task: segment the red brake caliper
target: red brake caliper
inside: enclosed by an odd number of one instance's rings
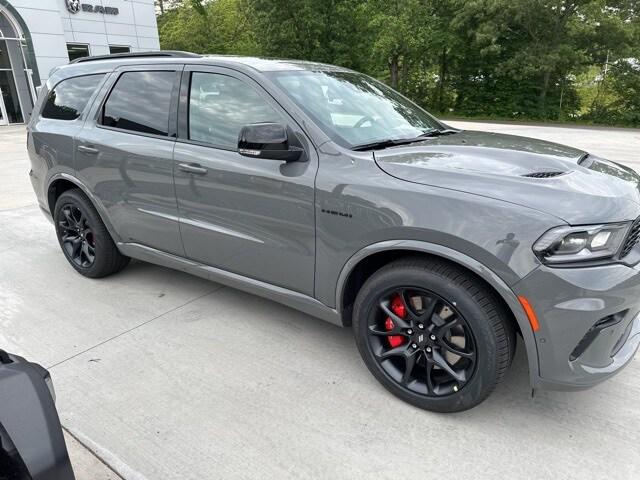
[[[391,302],[390,309],[399,317],[404,319],[406,315],[406,310],[404,305],[399,295],[393,297]],[[388,341],[391,347],[394,348],[400,345],[405,342],[405,337],[398,335],[388,336]],[[385,330],[390,331],[394,329],[395,325],[393,321],[390,317],[387,317],[385,324]]]

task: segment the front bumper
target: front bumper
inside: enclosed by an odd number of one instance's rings
[[[526,297],[536,312],[540,328],[535,334],[539,366],[539,376],[533,387],[568,390],[588,388],[616,374],[632,360],[640,344],[640,266],[610,265],[596,267],[574,268],[558,268],[540,267],[514,286],[515,293]]]

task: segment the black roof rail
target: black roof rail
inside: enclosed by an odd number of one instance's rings
[[[127,53],[118,53],[114,54],[83,57],[71,61],[70,64],[81,63],[93,61],[104,60],[128,58],[137,58],[160,57],[185,58],[198,58],[202,57],[201,55],[189,52],[177,51],[168,51],[131,52]]]

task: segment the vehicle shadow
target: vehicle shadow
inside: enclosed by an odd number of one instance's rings
[[[483,422],[492,417],[497,421],[504,421],[505,416],[513,414],[537,417],[542,416],[562,423],[571,422],[571,416],[584,418],[590,416],[601,417],[603,408],[609,408],[608,394],[628,396],[624,392],[626,382],[638,369],[636,362],[618,376],[592,389],[574,392],[550,391],[539,390],[531,392],[527,359],[524,344],[518,335],[516,352],[512,365],[502,382],[487,400],[472,410],[452,415],[452,417],[463,417],[466,422],[481,417]],[[344,364],[344,372],[348,372],[352,381],[360,385],[364,383],[368,384],[372,394],[390,397],[397,408],[419,410],[396,399],[375,381],[360,358],[356,347],[351,328],[340,328],[278,303],[227,287],[222,288],[233,299],[239,314],[243,319],[239,334],[294,329],[298,338],[307,339],[315,345],[325,346],[335,362]],[[153,266],[142,262],[134,261],[127,270],[132,274],[138,269],[155,269],[175,273],[161,267]],[[281,345],[265,343],[263,353],[267,356],[281,354]],[[213,304],[222,291],[215,291],[208,298]],[[292,363],[297,362],[295,349],[288,360]],[[312,353],[322,355],[322,348]],[[342,379],[347,383],[350,378],[346,376]],[[215,284],[202,280],[204,284]]]

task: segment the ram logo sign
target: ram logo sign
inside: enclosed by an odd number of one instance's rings
[[[80,0],[66,0],[67,10],[72,13],[75,14],[81,11],[85,12],[94,13],[98,13],[114,15],[119,15],[119,9],[115,7],[111,7],[99,5],[95,5],[83,3],[80,3]]]

